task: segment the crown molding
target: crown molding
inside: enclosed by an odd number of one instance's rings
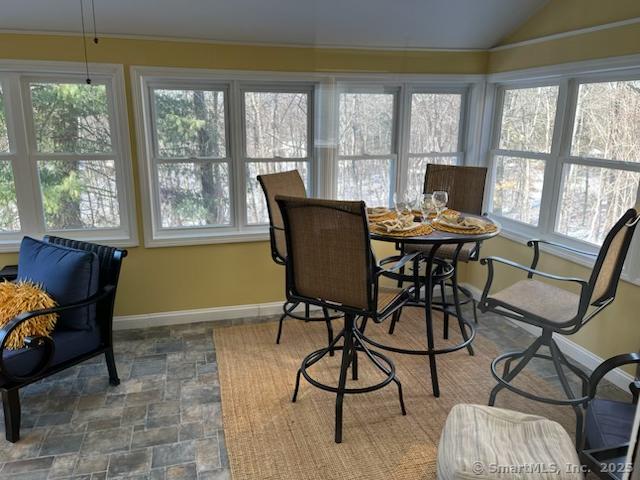
[[[538,37],[531,39],[502,45],[498,45],[488,49],[489,52],[493,52],[511,49],[565,38],[582,35],[595,32],[617,28],[640,23],[640,17],[634,17],[629,19],[588,27]]]

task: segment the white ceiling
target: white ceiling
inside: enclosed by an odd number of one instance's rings
[[[451,49],[484,49],[492,46],[522,23],[547,0],[94,0],[98,33],[202,39],[230,42],[336,46]],[[0,30],[80,32],[80,0],[0,0]],[[91,0],[84,0],[86,21],[91,29]]]

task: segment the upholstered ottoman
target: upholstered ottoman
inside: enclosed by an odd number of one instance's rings
[[[446,421],[438,447],[437,476],[438,480],[529,479],[577,480],[583,478],[579,459],[572,441],[562,426],[546,418],[498,408],[471,404],[459,404],[453,407]]]

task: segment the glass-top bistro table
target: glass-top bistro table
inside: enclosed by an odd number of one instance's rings
[[[457,289],[453,289],[455,312],[446,312],[458,318],[460,325],[463,341],[455,345],[439,348],[435,347],[432,310],[434,306],[433,297],[433,286],[450,279],[456,274],[453,266],[464,244],[473,243],[478,244],[499,234],[501,229],[500,225],[488,218],[462,213],[463,217],[479,218],[491,225],[490,230],[480,233],[457,233],[441,231],[434,228],[430,234],[418,236],[402,236],[374,231],[370,231],[370,239],[379,241],[395,243],[397,248],[404,252],[407,246],[429,247],[412,259],[413,265],[411,274],[391,272],[385,272],[383,276],[398,281],[414,284],[414,298],[406,306],[423,307],[425,314],[427,348],[423,350],[413,350],[385,344],[369,339],[370,343],[378,348],[398,353],[404,354],[428,356],[434,397],[439,397],[440,393],[437,372],[436,355],[453,352],[469,346],[475,337],[475,326],[462,316]],[[438,250],[446,245],[454,249],[452,262],[437,257]],[[399,261],[402,255],[395,255],[380,260],[382,265]],[[442,302],[434,308],[442,311],[448,307],[443,297]],[[424,274],[419,273],[422,263]],[[395,316],[393,322],[398,321]]]

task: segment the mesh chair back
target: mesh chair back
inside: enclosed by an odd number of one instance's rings
[[[447,191],[449,199],[448,207],[455,210],[472,214],[481,215],[483,203],[485,183],[487,168],[483,167],[452,166],[448,165],[432,164],[427,164],[424,185],[424,193],[430,193],[437,191]]]
[[[279,173],[260,175],[257,178],[264,192],[269,216],[270,232],[270,238],[272,250],[272,255],[275,261],[279,263],[283,263],[287,255],[284,227],[280,210],[276,202],[275,197],[279,195],[295,197],[306,197],[306,192],[303,180],[297,170],[293,170]]]
[[[296,296],[362,310],[369,311],[372,304],[373,278],[373,257],[371,251],[365,205],[364,202],[351,202],[285,197],[278,196],[277,200],[282,212],[285,226],[286,238],[289,255],[287,259],[287,290]]]
[[[618,221],[607,235],[599,252],[589,283],[592,289],[590,304],[596,306],[602,305],[615,297],[617,287],[633,235],[638,222],[638,213],[636,209],[629,209]]]

